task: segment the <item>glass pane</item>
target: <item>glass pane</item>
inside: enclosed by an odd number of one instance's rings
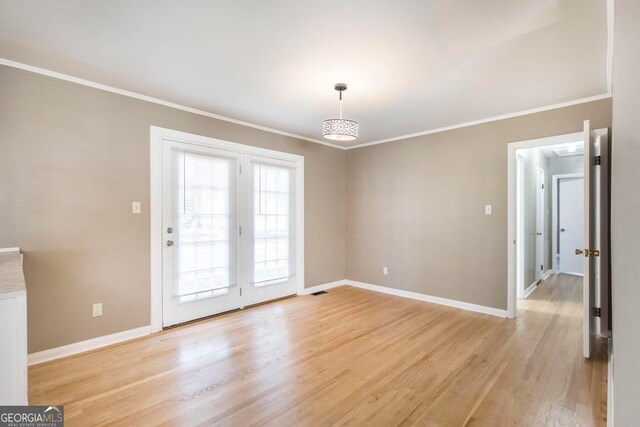
[[[291,199],[290,194],[290,168],[260,164],[254,164],[253,168],[254,180],[253,198],[254,204],[254,274],[253,281],[255,286],[264,286],[289,280],[290,272],[289,264],[290,226],[289,216]]]
[[[188,302],[196,299],[221,295],[216,289],[229,287],[231,283],[230,257],[232,256],[232,236],[236,236],[231,231],[235,224],[235,207],[230,204],[234,190],[231,178],[235,170],[232,166],[232,160],[208,155],[179,151],[174,151],[172,167],[174,172],[173,201],[174,232],[177,241],[174,247],[174,295],[181,297],[179,302]]]

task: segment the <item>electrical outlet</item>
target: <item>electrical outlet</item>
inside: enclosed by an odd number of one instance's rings
[[[132,213],[136,214],[140,214],[141,212],[141,202],[134,201],[133,203],[132,201]]]
[[[93,317],[101,316],[102,314],[102,303],[95,303],[97,304],[93,304],[93,308],[92,313]]]
[[[485,205],[485,214],[487,215],[491,215],[492,213],[492,205]]]
[[[388,275],[388,269],[385,265],[383,268],[383,273],[384,275]]]

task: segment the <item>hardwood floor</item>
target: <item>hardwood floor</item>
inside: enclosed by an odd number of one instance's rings
[[[577,278],[569,276],[550,277],[520,307],[518,320],[509,320],[344,286],[322,295],[297,297],[177,328],[145,338],[31,367],[29,371],[31,404],[64,404],[67,425],[119,424],[124,425],[333,425],[401,425],[478,426],[605,425],[607,379],[606,342],[599,341],[593,360],[585,361],[581,355],[581,284]]]

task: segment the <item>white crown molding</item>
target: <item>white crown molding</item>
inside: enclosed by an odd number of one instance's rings
[[[493,122],[571,106],[609,98],[613,95],[608,93],[547,106],[491,117],[433,129],[365,143],[348,146],[342,146],[311,138],[223,116],[209,112],[152,97],[79,78],[65,74],[2,58],[0,58],[0,65],[2,65],[35,73],[113,93],[200,115],[268,132],[316,143],[334,148],[348,150],[391,142],[458,129],[471,126]],[[609,80],[609,91],[612,85]],[[610,37],[610,45],[612,40]]]
[[[319,140],[247,122],[223,116],[202,110],[182,105],[168,101],[126,90],[79,78],[50,70],[37,67],[3,58],[0,58],[0,65],[2,65],[31,72],[66,81],[121,95],[164,106],[236,124],[264,131],[294,138],[316,143],[327,146],[344,150],[344,147]]]
[[[345,148],[348,150],[391,142],[426,135],[444,132],[461,128],[498,121],[552,110],[572,106],[596,101],[604,99],[611,98],[612,94],[608,93],[570,101],[562,103],[506,114],[468,122],[453,125],[415,133],[380,140],[371,142],[354,145]]]
[[[144,326],[138,328],[127,330],[74,343],[34,353],[28,354],[28,364],[29,366],[64,357],[92,350],[137,338],[149,335],[152,332],[150,326]]]

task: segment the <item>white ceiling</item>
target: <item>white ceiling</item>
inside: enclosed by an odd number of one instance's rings
[[[577,142],[559,144],[555,145],[539,147],[534,149],[540,150],[546,158],[553,158],[575,156],[584,156],[584,141],[575,141]]]
[[[360,121],[361,137],[351,146],[607,93],[607,33],[606,0],[546,0],[524,1],[503,0],[325,1],[296,1],[62,0],[56,1],[0,0],[0,57],[120,88],[236,119],[320,140],[322,120],[337,115],[337,97],[332,85],[337,82],[349,83],[343,104],[345,116]]]

